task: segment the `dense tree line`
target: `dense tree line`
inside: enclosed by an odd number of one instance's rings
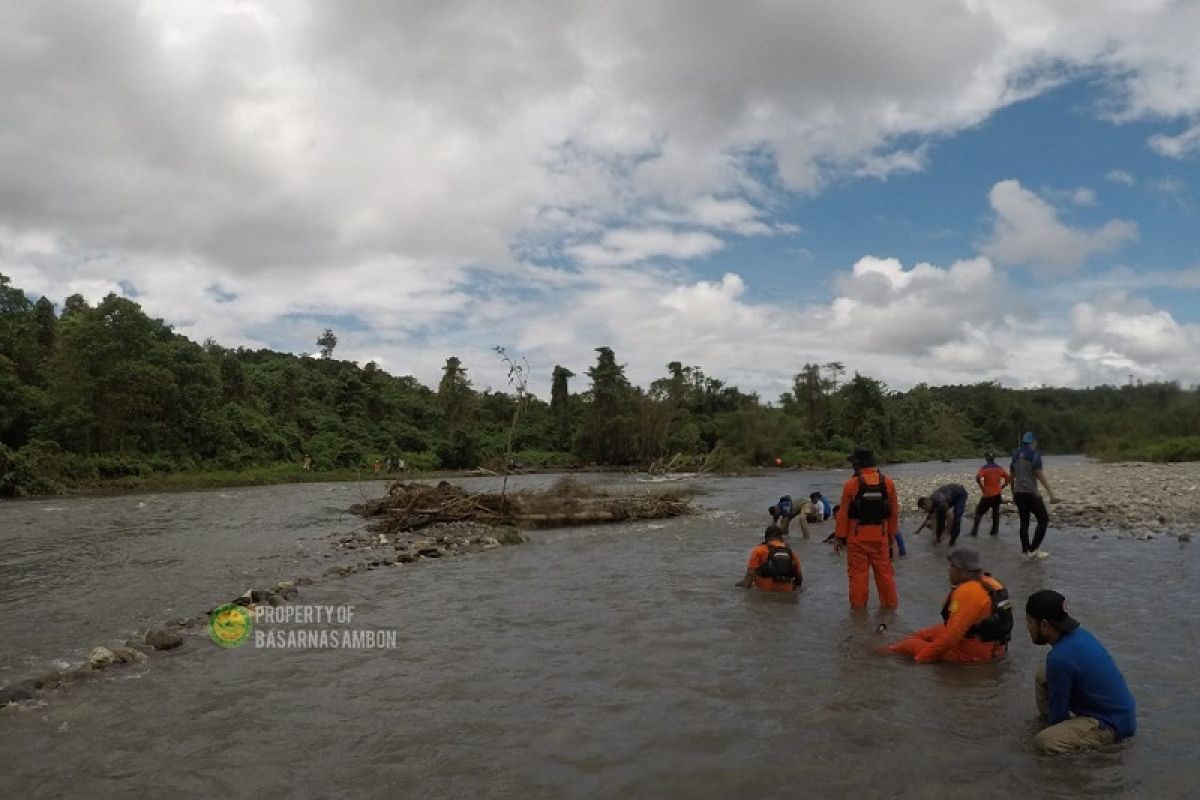
[[[376,459],[404,460],[408,469],[452,469],[501,464],[510,447],[518,464],[665,464],[722,469],[781,462],[790,465],[839,463],[853,445],[871,446],[890,460],[909,460],[976,455],[987,446],[1007,451],[1025,428],[1034,428],[1050,451],[1177,460],[1200,458],[1200,392],[1171,383],[1078,389],[1047,388],[1014,391],[989,383],[892,391],[867,375],[850,375],[840,363],[803,365],[790,390],[772,404],[676,361],[646,389],[632,385],[612,349],[598,347],[596,362],[586,370],[587,385],[571,387],[576,374],[564,365],[554,366],[549,403],[525,395],[518,414],[516,394],[474,388],[466,364],[450,356],[436,390],[414,380],[333,358],[338,338],[328,329],[319,337],[320,359],[191,342],[123,296],[109,295],[94,307],[77,295],[65,299],[60,311],[45,297],[33,301],[0,274],[0,494],[52,492],[107,479],[215,469],[243,470],[274,464],[298,464],[308,455],[316,469],[364,468]]]

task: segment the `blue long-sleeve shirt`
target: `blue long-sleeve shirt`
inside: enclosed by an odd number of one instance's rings
[[[1105,648],[1086,630],[1078,628],[1070,633],[1063,635],[1053,646],[1046,660],[1046,671],[1048,691],[1048,723],[1054,724],[1064,721],[1072,714],[1094,718],[1113,730],[1120,740],[1136,733],[1136,714],[1135,701],[1121,673]]]

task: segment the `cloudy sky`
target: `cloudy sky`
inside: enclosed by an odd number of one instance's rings
[[[195,340],[309,353],[327,325],[339,334],[338,356],[433,381],[448,354],[461,356],[478,386],[505,386],[494,344],[526,356],[541,395],[557,362],[582,374],[600,345],[611,346],[636,382],[648,383],[676,359],[774,400],[806,361],[837,361],[902,389],[918,382],[1083,385],[1140,378],[1200,381],[1200,3],[1147,0],[1006,1],[962,0],[531,2],[456,1],[0,0],[0,271],[35,296],[126,294]]]

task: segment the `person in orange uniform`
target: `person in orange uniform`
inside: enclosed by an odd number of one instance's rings
[[[868,572],[873,570],[881,608],[897,608],[898,600],[890,551],[899,527],[899,505],[893,481],[878,471],[873,453],[869,450],[858,448],[848,457],[856,474],[844,484],[838,510],[834,546],[837,554],[846,549],[850,604],[853,609],[867,606],[869,594]]]
[[[776,525],[771,525],[765,531],[764,542],[753,549],[748,562],[746,574],[736,586],[748,588],[752,585],[760,591],[773,592],[789,592],[797,590],[802,585],[803,577],[800,561],[788,544],[788,534],[786,530]]]
[[[1010,482],[1010,475],[1004,468],[996,464],[994,452],[988,450],[985,454],[986,463],[977,472],[975,480],[981,491],[982,496],[975,509],[971,536],[977,536],[981,519],[988,510],[992,512],[991,536],[997,536],[999,529],[1000,507],[1002,500],[1002,491]]]
[[[887,647],[888,651],[910,656],[918,663],[946,662],[964,664],[989,663],[1005,655],[1013,624],[1013,619],[1008,592],[1003,585],[989,574],[982,572],[979,553],[968,549],[956,549],[948,555],[950,581],[953,587],[943,606],[942,613],[943,623],[918,630],[903,640]]]

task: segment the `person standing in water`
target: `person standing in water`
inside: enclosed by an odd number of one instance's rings
[[[1026,432],[1022,438],[1022,445],[1013,455],[1010,470],[1012,481],[1013,499],[1019,513],[1019,532],[1023,555],[1030,560],[1046,558],[1050,554],[1040,548],[1048,527],[1049,515],[1038,489],[1039,482],[1046,490],[1052,504],[1058,501],[1045,477],[1042,458],[1037,447],[1037,438],[1033,432]],[[1036,517],[1037,525],[1032,543],[1028,535],[1031,516]]]
[[[990,450],[985,453],[985,464],[977,471],[975,480],[981,491],[982,496],[975,509],[971,536],[977,536],[981,518],[990,509],[992,516],[990,536],[997,536],[999,531],[1000,507],[1002,500],[1002,491],[1010,482],[1010,474],[995,463],[995,454]]]
[[[846,550],[850,605],[852,609],[865,608],[869,598],[869,572],[874,573],[881,608],[898,608],[898,596],[890,554],[891,547],[899,528],[899,506],[894,482],[877,470],[874,454],[870,450],[858,448],[848,457],[855,473],[844,485],[838,510],[834,546],[836,554]]]

